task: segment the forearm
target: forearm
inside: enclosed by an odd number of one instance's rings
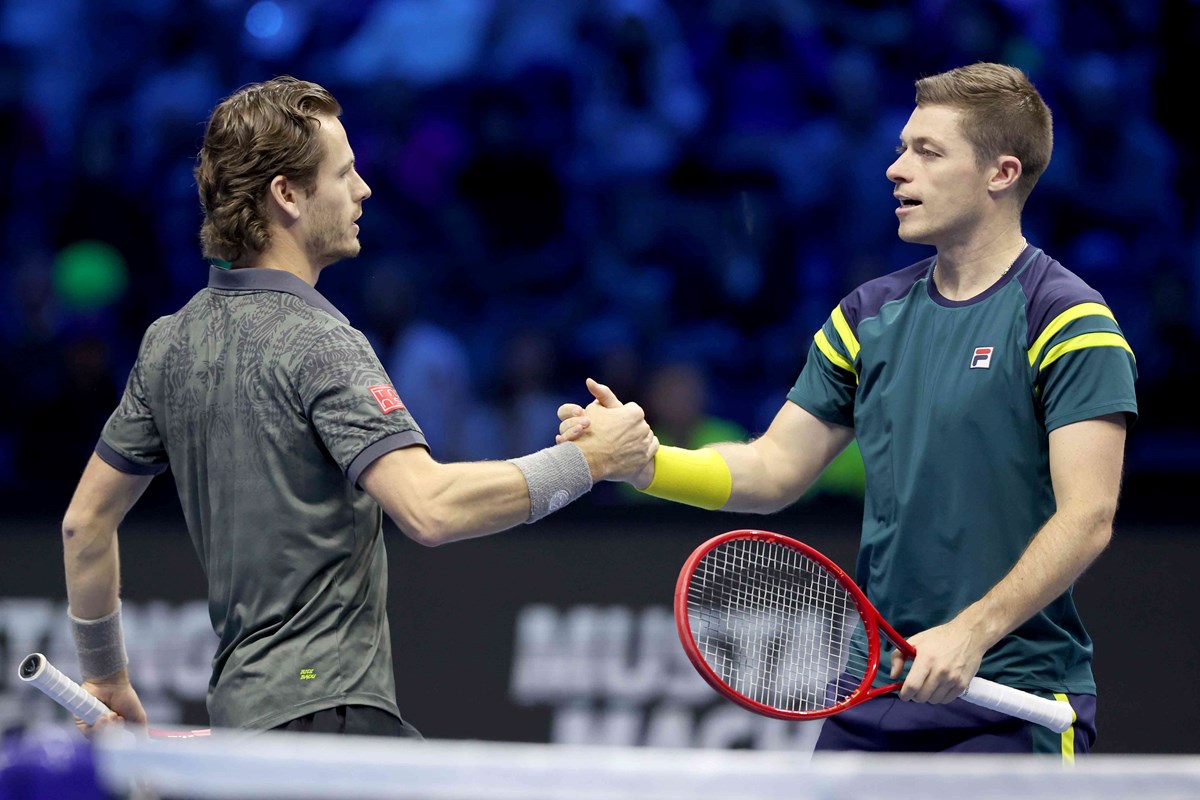
[[[521,470],[512,463],[495,461],[439,464],[422,452],[397,451],[381,458],[363,472],[360,483],[380,504],[403,533],[423,545],[434,546],[498,532],[526,522],[530,514],[530,499],[527,485]]]
[[[718,443],[710,446],[721,458],[719,479],[726,484],[726,493],[719,505],[709,504],[700,506],[736,512],[771,513],[793,504],[809,489],[825,468],[853,439],[853,429],[821,421],[791,402],[784,405],[767,431],[760,437],[748,443]],[[671,466],[663,457],[669,454],[670,448],[662,448],[656,457],[654,471],[641,475],[640,488],[658,477],[658,468]],[[655,495],[682,502],[689,502],[678,495],[688,495],[686,489],[680,493]],[[718,469],[707,479],[716,485]],[[650,493],[655,494],[655,485],[651,484]],[[686,487],[688,481],[677,481]]]
[[[969,626],[980,638],[982,650],[986,650],[1066,591],[1083,573],[1108,544],[1112,530],[1112,514],[1102,509],[1061,510],[1049,519],[1031,541],[1022,556],[1006,576],[983,597],[959,614],[959,620]]]
[[[86,524],[74,523],[69,516],[63,527],[64,562],[69,609],[75,617],[87,620],[100,618],[110,613],[117,607],[120,577],[116,526],[99,520]]]
[[[525,479],[516,465],[505,462],[479,462],[475,463],[455,463],[442,465],[425,485],[426,499],[423,510],[424,519],[419,527],[425,534],[426,544],[436,545],[495,533],[524,523],[530,515],[530,500]]]
[[[720,453],[728,465],[732,479],[732,489],[729,499],[722,509],[726,511],[769,514],[781,510],[797,500],[808,488],[820,473],[819,469],[796,480],[788,480],[791,471],[784,469],[790,461],[777,452],[772,442],[760,439],[750,443],[725,443],[713,445],[713,449]]]
[[[151,477],[130,475],[117,471],[93,454],[86,467],[62,522],[64,560],[69,606],[75,616],[82,619],[94,619],[105,616],[116,608],[119,590],[118,526],[149,484]]]

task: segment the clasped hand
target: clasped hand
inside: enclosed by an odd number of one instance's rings
[[[585,408],[576,404],[564,404],[557,409],[560,425],[556,443],[574,442],[585,452],[595,480],[632,481],[651,464],[660,443],[646,422],[643,409],[636,403],[621,403],[609,387],[587,378],[587,387],[595,399]]]

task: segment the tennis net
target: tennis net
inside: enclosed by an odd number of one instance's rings
[[[928,756],[829,754],[810,759],[796,752],[603,747],[446,740],[412,741],[310,734],[267,733],[249,737],[215,731],[212,737],[183,740],[154,740],[113,733],[100,736],[90,751],[99,785],[116,797],[173,800],[308,800],[517,800],[730,800],[734,798],[813,800],[893,796],[936,800],[1074,798],[1160,800],[1200,797],[1200,757],[1091,755],[1068,767],[1055,758],[1027,756]]]

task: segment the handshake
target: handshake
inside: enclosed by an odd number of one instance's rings
[[[583,451],[595,480],[626,481],[641,489],[649,485],[654,474],[654,457],[659,447],[658,439],[647,423],[643,409],[636,403],[622,403],[608,386],[589,378],[585,383],[594,400],[586,407],[571,403],[561,405],[557,412],[560,423],[556,443],[573,442]]]

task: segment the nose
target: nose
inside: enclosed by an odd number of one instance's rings
[[[905,180],[904,176],[905,172],[903,168],[904,164],[905,154],[901,153],[891,164],[884,173],[890,182],[897,184]]]

